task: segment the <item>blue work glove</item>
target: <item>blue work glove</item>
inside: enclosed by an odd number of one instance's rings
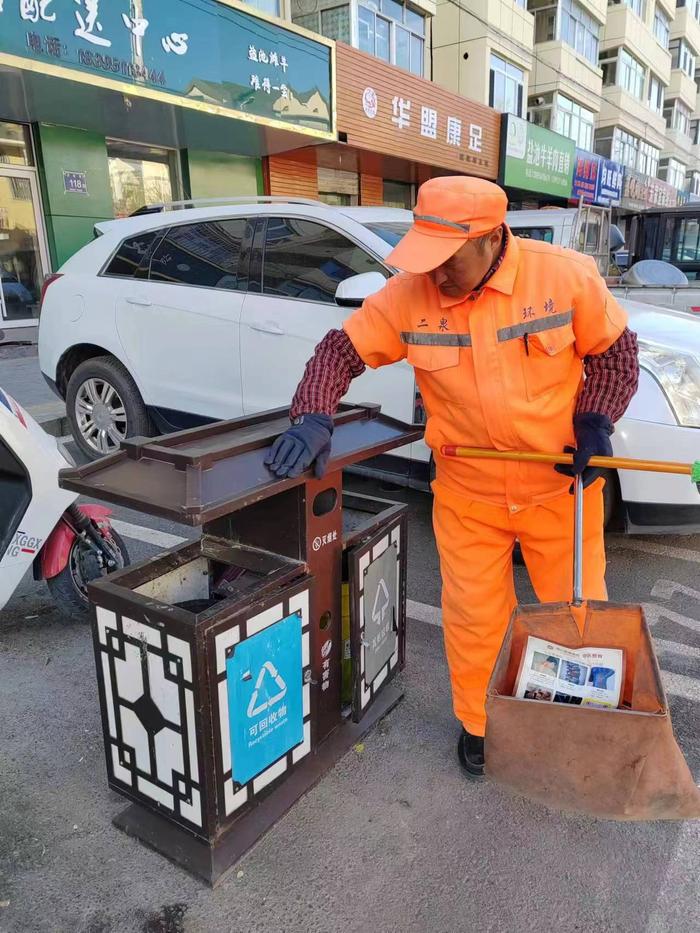
[[[568,476],[582,476],[584,489],[592,483],[605,472],[600,468],[594,468],[586,466],[592,456],[612,456],[613,451],[610,436],[614,432],[614,427],[610,419],[605,415],[597,413],[583,413],[574,416],[574,429],[576,444],[576,449],[568,446],[564,448],[565,452],[574,454],[573,465],[556,465],[553,469],[562,474]]]
[[[264,462],[275,475],[281,478],[295,478],[299,476],[315,463],[315,476],[320,479],[324,475],[331,450],[331,439],[333,431],[333,419],[325,414],[313,413],[304,415],[294,420],[292,426],[276,440],[268,452]]]

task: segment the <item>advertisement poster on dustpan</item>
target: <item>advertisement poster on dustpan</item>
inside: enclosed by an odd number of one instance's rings
[[[522,661],[515,694],[518,699],[528,699],[581,706],[594,706],[600,708],[618,708],[624,672],[624,652],[620,649],[605,647],[584,647],[577,649],[568,648],[543,639],[529,636]]]

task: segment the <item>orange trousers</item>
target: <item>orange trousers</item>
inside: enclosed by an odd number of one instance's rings
[[[455,715],[470,733],[484,736],[486,720],[484,706],[487,686],[507,625],[516,603],[512,562],[513,547],[517,537],[537,597],[542,602],[568,601],[572,599],[574,502],[568,492],[546,502],[511,511],[508,507],[468,499],[442,486],[438,479],[434,484],[434,527],[440,559],[443,586],[442,597],[444,640],[450,673]],[[589,599],[606,600],[605,572],[603,480],[599,479],[584,491],[584,527],[583,596]]]

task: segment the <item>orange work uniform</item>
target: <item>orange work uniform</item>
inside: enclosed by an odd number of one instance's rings
[[[591,257],[548,244],[509,235],[506,252],[497,270],[480,291],[459,299],[444,297],[428,275],[402,274],[392,279],[345,322],[345,329],[363,362],[374,368],[404,359],[413,365],[428,419],[425,438],[435,457],[434,524],[443,581],[443,626],[456,715],[472,735],[485,734],[484,698],[487,684],[515,599],[512,571],[512,548],[519,538],[535,592],[543,602],[571,599],[572,581],[573,503],[569,493],[570,480],[546,465],[448,459],[440,455],[442,445],[457,444],[474,447],[557,451],[574,444],[573,417],[583,378],[583,357],[605,352],[624,331],[627,317],[608,291]],[[584,593],[589,598],[605,599],[602,480],[586,489],[586,529],[584,547]]]

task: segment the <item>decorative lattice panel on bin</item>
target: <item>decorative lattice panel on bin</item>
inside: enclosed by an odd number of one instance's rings
[[[219,806],[227,818],[233,815],[305,757],[311,751],[311,732],[309,590],[305,589],[252,616],[211,634],[216,670],[216,688],[212,704],[215,732],[219,740],[216,783],[219,790]]]
[[[191,644],[165,632],[162,626],[155,627],[97,606],[97,672],[103,715],[109,779],[135,797],[166,812],[175,819],[201,831],[203,824],[202,789],[196,737],[195,703]]]
[[[352,558],[350,578],[351,592],[351,637],[353,645],[353,713],[356,720],[360,718],[372,703],[381,687],[391,679],[403,665],[405,634],[405,601],[403,597],[405,585],[404,519],[399,519],[366,543],[356,548]]]

